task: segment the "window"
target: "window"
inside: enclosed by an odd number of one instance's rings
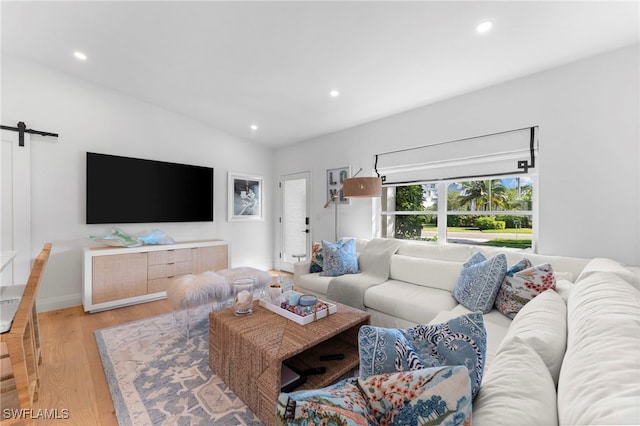
[[[533,235],[535,220],[533,211],[535,175],[518,175],[496,178],[467,179],[460,181],[448,181],[384,187],[383,191],[381,216],[383,237],[393,238],[493,246],[523,248],[531,248],[535,247]]]
[[[536,203],[536,176],[538,164],[538,127],[534,126],[469,138],[431,144],[418,147],[398,150],[375,155],[375,171],[383,179],[383,191],[381,209],[381,231],[382,237],[535,249]]]

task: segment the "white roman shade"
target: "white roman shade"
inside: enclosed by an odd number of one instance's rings
[[[536,158],[538,150],[537,126],[476,137],[434,144],[413,148],[378,154],[376,156],[376,171],[382,179],[384,185],[397,185],[429,181],[448,180],[532,173],[536,166]]]

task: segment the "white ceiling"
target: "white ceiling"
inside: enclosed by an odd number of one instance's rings
[[[86,1],[9,2],[1,1],[1,52],[30,59],[204,122],[236,136],[271,146],[282,146],[349,127],[638,42],[640,5],[638,1],[529,1],[423,1],[355,2],[185,1],[100,2]],[[494,21],[493,31],[482,35],[475,32],[476,25],[485,20]],[[74,49],[87,53],[88,61],[80,62],[72,56]],[[329,96],[331,88],[341,92],[337,99]],[[248,127],[254,122],[260,128],[254,132]]]

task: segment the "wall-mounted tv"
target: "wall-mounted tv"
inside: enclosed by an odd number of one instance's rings
[[[213,196],[214,168],[86,152],[86,224],[93,224],[175,222],[190,222],[213,221]]]

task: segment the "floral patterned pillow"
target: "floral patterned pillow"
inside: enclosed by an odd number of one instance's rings
[[[523,306],[535,297],[548,289],[555,289],[556,285],[555,277],[552,268],[550,264],[545,264],[532,266],[528,260],[524,259],[509,269],[515,271],[510,275],[508,272],[503,281],[497,296],[495,305],[498,310],[510,318],[513,319]],[[521,269],[517,271],[519,264]]]
[[[368,406],[358,386],[356,379],[346,379],[331,386],[320,389],[304,390],[279,394],[276,410],[276,424],[289,426],[300,425],[332,424],[345,426],[368,425],[374,419],[370,416]]]
[[[280,394],[276,408],[276,424],[290,426],[339,425],[344,426],[433,424],[446,425],[470,425],[472,404],[470,380],[467,370],[464,366],[444,366],[405,372],[378,375],[365,379],[346,379],[326,388],[310,390],[304,390]]]
[[[471,387],[467,368],[463,366],[445,366],[416,370],[416,371],[387,374],[373,376],[367,379],[359,379],[358,383],[369,406],[369,412],[375,419],[373,424],[382,425],[407,425],[420,424],[457,425],[470,424],[472,408]]]
[[[319,242],[313,242],[312,245],[311,259],[310,272],[312,273],[323,272],[323,257],[322,244]]]

